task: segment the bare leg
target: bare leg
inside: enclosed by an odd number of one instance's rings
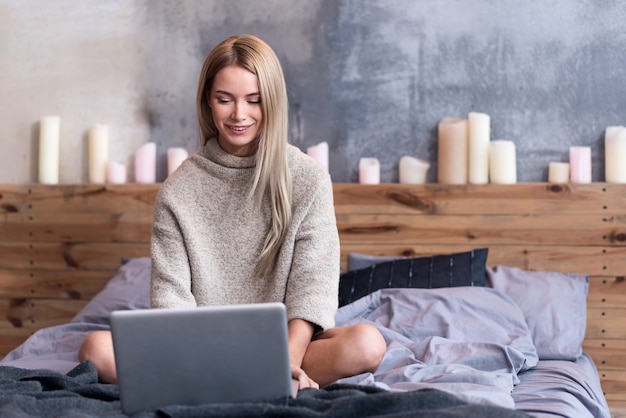
[[[81,345],[78,354],[80,362],[88,360],[92,361],[98,371],[99,380],[105,383],[117,383],[117,377],[115,365],[114,353],[112,339],[111,331],[95,331],[87,336]]]
[[[386,351],[386,343],[383,337],[375,327],[365,324],[333,328],[323,333],[310,343],[304,357],[302,367],[305,372],[322,387],[333,382],[338,379],[355,375],[366,372],[373,372],[377,370]]]

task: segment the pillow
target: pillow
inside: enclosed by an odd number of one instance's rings
[[[582,344],[586,329],[586,302],[588,287],[588,276],[555,272],[527,271],[517,268],[501,266],[497,266],[493,268],[487,268],[488,281],[490,286],[505,293],[516,302],[524,314],[540,359],[545,360],[577,360],[582,354]]]
[[[492,371],[506,369],[519,372],[536,366],[538,359],[529,328],[521,310],[510,297],[502,292],[487,287],[433,289],[382,289],[337,310],[336,321],[338,326],[360,323],[371,323],[381,331],[388,342],[393,340],[379,370],[385,375],[386,382],[407,380],[407,366],[412,360],[428,366],[462,364],[480,370]]]
[[[348,256],[348,271],[363,269],[379,263],[401,259],[405,259],[407,257],[397,256],[377,256],[365,254],[355,253],[349,253]]]
[[[145,309],[150,307],[150,288],[151,260],[148,256],[130,259],[122,265],[108,283],[70,322],[74,323],[109,324],[109,315],[113,310]]]
[[[486,276],[486,261],[488,253],[488,248],[482,248],[460,253],[427,257],[402,258],[376,264],[366,268],[350,271],[341,275],[339,285],[339,306],[343,306],[379,289],[390,288],[435,288],[469,286],[485,286]]]

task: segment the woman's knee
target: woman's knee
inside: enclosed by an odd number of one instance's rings
[[[373,372],[378,369],[382,361],[386,351],[386,341],[378,329],[372,325],[366,324],[353,325],[352,334],[353,332],[353,342],[361,356],[361,361],[367,371]]]
[[[78,352],[78,357],[80,362],[88,360],[95,364],[99,376],[99,380],[106,383],[116,383],[117,379],[112,338],[110,331],[96,331],[87,336],[81,345]]]
[[[96,362],[101,358],[109,355],[108,351],[112,352],[112,344],[110,332],[106,331],[95,331],[86,336],[79,349],[78,353],[78,357],[81,362],[83,361],[90,360]]]

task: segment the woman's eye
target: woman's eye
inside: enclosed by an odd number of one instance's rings
[[[259,100],[252,100],[248,101],[248,103],[253,104],[260,104],[261,102],[260,98]]]
[[[228,99],[222,98],[216,98],[217,103],[222,104],[228,103],[229,101]]]

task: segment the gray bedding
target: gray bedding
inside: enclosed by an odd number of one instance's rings
[[[337,314],[337,325],[365,322],[375,324],[387,339],[388,349],[382,364],[376,373],[356,376],[336,382],[344,387],[367,387],[389,393],[402,393],[425,389],[451,394],[470,404],[490,407],[515,408],[539,417],[610,417],[602,393],[596,368],[581,348],[584,325],[586,278],[565,276],[550,277],[550,284],[542,285],[545,278],[538,273],[530,277],[516,270],[503,267],[490,271],[492,287],[467,287],[432,289],[382,289],[341,308]],[[148,307],[150,266],[148,258],[131,259],[71,323],[40,330],[1,361],[0,366],[11,366],[23,369],[45,369],[53,372],[66,373],[78,365],[76,354],[81,341],[87,333],[97,329],[108,329],[108,314],[115,309],[144,309]],[[560,288],[559,302],[546,307],[541,294]],[[549,326],[562,327],[565,320],[568,325],[568,332],[557,332]],[[516,280],[523,276],[524,287],[516,286]],[[568,287],[566,293],[560,280],[564,280]],[[535,299],[542,306],[532,307]]]
[[[372,385],[394,391],[405,391],[429,388],[453,394],[468,402],[514,408],[538,417],[610,417],[600,385],[597,371],[589,357],[583,353],[578,360],[539,360],[530,332],[518,307],[504,294],[491,288],[451,288],[426,290],[416,289],[390,289],[380,290],[341,309],[338,314],[338,321],[342,324],[367,322],[376,325],[383,333],[388,342],[388,349],[381,367],[376,372],[342,380],[343,383]]]

